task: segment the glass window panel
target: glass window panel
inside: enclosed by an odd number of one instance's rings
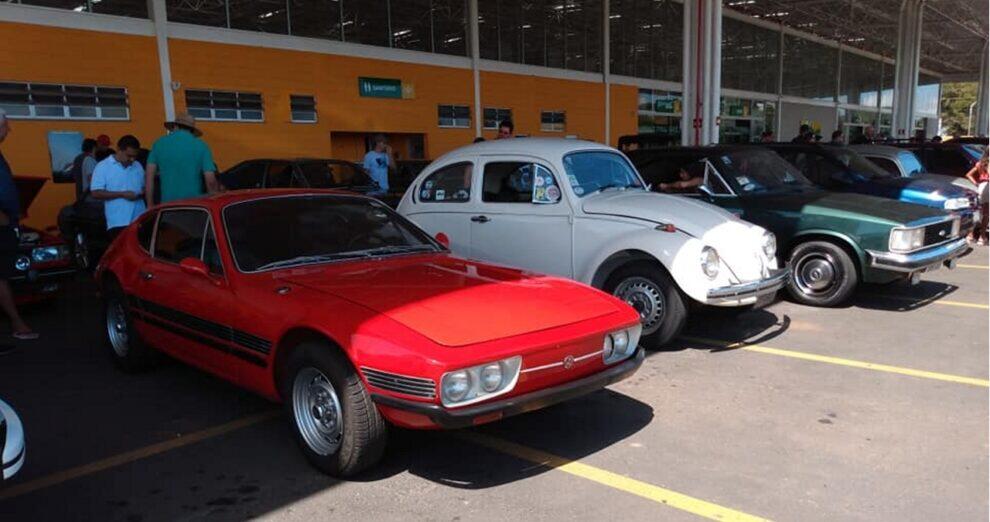
[[[29,85],[26,83],[0,83],[0,103],[18,104],[19,103],[28,104],[30,100],[29,89]]]
[[[100,109],[101,117],[111,119],[127,119],[129,116],[129,112],[128,108],[124,107],[101,107]]]
[[[544,19],[545,63],[546,67],[563,68],[565,61],[565,37],[568,14],[569,0],[547,0],[543,7]]]
[[[228,27],[225,0],[166,0],[166,7],[167,19],[172,22],[177,22],[218,27]]]
[[[882,67],[881,86],[881,108],[892,108],[894,83],[895,81],[895,67],[893,64],[883,63]]]
[[[247,30],[283,34],[288,34],[286,0],[228,0],[229,4],[230,22],[230,28]]]
[[[541,0],[535,0],[531,2],[521,2],[522,8],[522,23],[520,27],[522,38],[523,48],[522,63],[542,66],[546,64],[547,54],[546,13],[544,9],[545,2]]]
[[[611,72],[616,74],[672,81],[682,81],[683,5],[672,0],[612,0],[610,4]]]
[[[432,38],[431,0],[403,0],[403,1],[390,1],[390,10],[393,47],[407,49],[430,52],[432,48],[431,38]]]
[[[65,86],[66,94],[66,98],[69,105],[78,106],[96,106],[96,92],[94,87],[90,86],[70,86]]]
[[[141,18],[148,18],[148,4],[147,0],[102,0],[98,2],[91,2],[92,12],[113,15]]]
[[[915,108],[916,112],[934,116],[938,114],[940,93],[940,80],[936,77],[928,75],[923,73],[919,73],[918,84],[915,95]]]
[[[0,100],[0,106],[7,114],[7,115],[12,117],[19,116],[25,117],[31,115],[30,106],[28,105],[17,105],[4,103]]]
[[[40,105],[35,107],[35,115],[39,117],[65,117],[65,113],[64,106],[58,105],[59,106],[47,105]]]
[[[98,116],[97,112],[97,108],[93,106],[69,106],[69,117],[76,118],[95,118]]]
[[[290,0],[290,10],[291,34],[301,36],[336,40],[340,40],[340,19],[341,13],[339,0]]]
[[[561,0],[566,7],[564,11],[565,42],[565,68],[589,72],[601,72],[601,49],[602,5],[601,0]]]
[[[844,103],[876,107],[879,102],[879,95],[881,76],[881,63],[855,53],[843,52],[841,62],[839,102]]]
[[[43,84],[31,84],[30,87],[32,101],[34,104],[55,105],[62,105],[64,102],[63,89],[62,85]]]
[[[345,41],[387,47],[389,46],[388,22],[388,0],[343,0],[343,36]]]
[[[501,58],[499,51],[500,39],[500,24],[499,13],[501,9],[502,0],[491,0],[478,3],[478,21],[480,53],[481,58],[492,60],[500,60]]]
[[[512,113],[511,109],[493,108],[483,108],[483,118],[484,116],[483,127],[486,129],[497,129],[501,121],[512,120]]]
[[[834,100],[835,96],[837,67],[838,63],[838,50],[834,48],[790,35],[785,35],[784,48],[784,63],[783,94],[821,100]]]
[[[775,94],[778,90],[779,76],[779,33],[731,18],[722,17],[722,62],[721,79],[723,88],[727,88]]]
[[[465,0],[432,0],[432,16],[434,45],[432,50],[438,53],[462,56],[468,55],[466,30],[467,18],[467,8]],[[479,2],[479,11],[480,4],[486,2]]]

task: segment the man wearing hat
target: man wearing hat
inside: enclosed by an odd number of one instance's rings
[[[98,163],[102,161],[106,158],[115,153],[115,152],[111,147],[111,140],[109,136],[105,134],[101,134],[96,139],[96,146],[93,155],[94,159]]]
[[[196,126],[195,120],[190,114],[183,113],[176,116],[175,121],[165,122],[165,127],[169,132],[166,136],[159,138],[153,145],[147,160],[145,191],[145,199],[149,208],[155,204],[155,175],[160,177],[160,201],[165,202],[217,192],[218,188],[214,161],[209,146],[199,137],[203,134]]]

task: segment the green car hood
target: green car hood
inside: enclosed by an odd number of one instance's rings
[[[945,215],[943,211],[933,208],[879,197],[850,193],[837,193],[819,190],[804,190],[786,193],[761,195],[755,194],[745,198],[755,205],[768,210],[790,211],[809,216],[817,216],[853,220],[860,220],[888,224],[893,226],[905,224],[924,218]]]

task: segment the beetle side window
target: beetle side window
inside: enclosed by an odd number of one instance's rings
[[[534,178],[538,180],[554,180],[553,176],[548,169],[540,165],[527,162],[490,162],[485,165],[483,175],[483,187],[482,200],[486,202],[509,203],[534,203]]]
[[[154,245],[154,257],[163,261],[177,263],[186,257],[201,258],[204,236],[209,215],[206,211],[194,209],[163,210],[158,222]]]
[[[273,188],[283,188],[288,187],[291,185],[293,168],[289,163],[280,161],[274,161],[269,163],[266,173],[266,187]]]
[[[262,187],[265,170],[265,162],[253,161],[244,163],[222,174],[220,180],[223,185],[228,189],[250,189]]]
[[[203,243],[202,260],[212,274],[221,275],[224,273],[222,263],[212,225],[207,227],[206,235]]]
[[[469,163],[457,163],[440,169],[426,177],[420,186],[418,192],[418,201],[422,202],[447,203],[460,203],[467,202],[470,198],[473,165]]]

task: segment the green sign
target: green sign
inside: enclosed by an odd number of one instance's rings
[[[358,79],[360,96],[364,97],[387,98],[403,98],[402,84],[401,80],[395,79],[371,78],[367,77],[359,77]]]
[[[657,97],[654,101],[654,111],[662,113],[678,113],[678,99],[675,97]]]

